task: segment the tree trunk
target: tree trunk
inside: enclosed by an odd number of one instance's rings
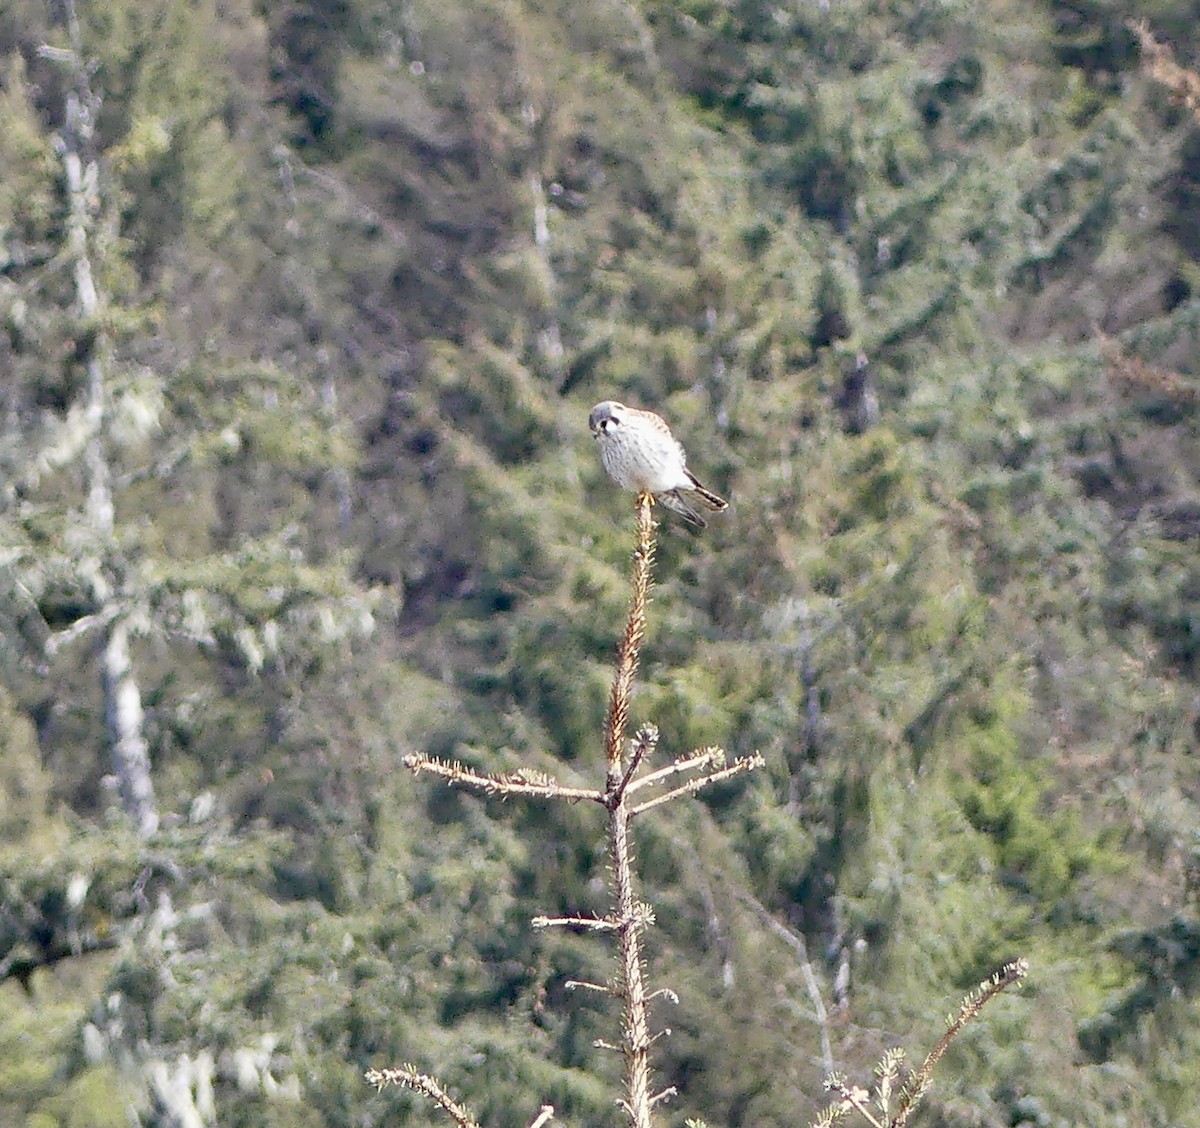
[[[95,122],[101,103],[90,87],[74,0],[65,0],[72,49],[72,66],[76,89],[67,95],[66,118],[61,137],[61,152],[69,203],[68,236],[82,339],[87,343],[82,360],[86,374],[86,418],[91,433],[84,454],[87,517],[99,545],[111,546],[116,522],[105,421],[107,396],[105,361],[106,342],[100,317],[102,303],[93,268],[91,246],[99,208],[99,166],[92,151]],[[158,817],[150,774],[141,697],[130,656],[127,621],[119,611],[107,623],[99,647],[106,730],[122,803],[138,833],[146,837],[157,831]],[[120,596],[104,568],[91,583],[97,614],[102,616]]]
[[[140,693],[130,657],[127,624],[119,618],[107,626],[100,648],[106,729],[111,752],[112,763],[124,809],[131,818],[138,833],[149,837],[157,830],[159,821],[150,773],[150,762],[143,730],[144,716]]]

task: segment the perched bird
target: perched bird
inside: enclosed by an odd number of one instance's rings
[[[634,492],[649,492],[662,506],[679,514],[695,526],[702,528],[707,524],[697,510],[720,511],[727,508],[728,503],[702,485],[685,465],[685,452],[663,419],[653,412],[628,407],[616,401],[603,401],[590,411],[589,426],[599,445],[602,465],[609,476],[622,488]]]

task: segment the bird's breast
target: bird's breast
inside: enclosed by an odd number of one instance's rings
[[[602,443],[601,458],[606,472],[625,490],[658,493],[686,486],[687,481],[684,469],[684,460],[678,444],[669,436],[663,436],[655,431],[628,427],[618,435],[611,436]]]

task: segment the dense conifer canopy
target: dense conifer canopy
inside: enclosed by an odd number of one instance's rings
[[[75,43],[64,4],[7,0],[0,26],[0,1122],[58,1128],[185,1124],[306,1128],[438,1122],[413,1095],[371,1092],[363,1070],[411,1059],[436,1070],[486,1125],[527,1123],[549,1102],[565,1124],[616,1124],[610,1008],[563,985],[608,976],[603,947],[587,936],[535,932],[533,915],[602,912],[600,812],[497,802],[410,777],[405,754],[452,757],[485,772],[551,771],[567,784],[598,786],[610,663],[625,611],[633,509],[602,473],[586,425],[589,406],[609,397],[662,412],[728,510],[700,538],[666,522],[632,722],[654,721],[667,759],[710,744],[766,758],[764,770],[639,823],[637,861],[654,911],[649,974],[678,992],[656,1068],[680,1092],[663,1121],[789,1127],[817,1116],[825,1065],[807,970],[822,993],[832,1065],[864,1083],[887,1047],[928,1048],[964,991],[1017,955],[1033,972],[955,1042],[923,1111],[927,1125],[1200,1125],[1200,435],[1200,121],[1147,62],[1131,17],[1143,18],[1180,67],[1196,68],[1200,3],[878,2],[411,0],[78,0]],[[130,820],[112,707],[136,687],[158,829]],[[83,309],[72,217],[83,218],[98,308]],[[84,137],[79,192],[66,170],[73,137]],[[129,648],[125,680],[113,672],[114,638]]]

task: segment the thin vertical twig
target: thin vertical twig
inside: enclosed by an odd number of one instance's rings
[[[646,627],[646,612],[651,584],[655,542],[651,495],[643,493],[638,495],[636,503],[637,525],[637,546],[634,553],[631,602],[625,630],[619,645],[616,671],[612,685],[605,729],[605,749],[609,786],[616,787],[623,773],[625,733],[628,725],[630,699],[638,665],[640,646]]]
[[[626,1063],[626,1094],[622,1103],[632,1128],[650,1128],[652,1104],[649,1062],[650,1037],[641,939],[648,917],[636,897],[629,826],[631,815],[625,784],[625,732],[628,724],[630,700],[646,625],[646,611],[651,583],[655,540],[651,495],[643,493],[636,500],[637,542],[633,560],[632,595],[626,627],[620,643],[605,729],[607,772],[608,841],[612,878],[613,918],[617,924],[620,969],[617,992],[623,1003],[623,1031],[622,1050]]]
[[[618,969],[610,984],[571,980],[567,987],[582,988],[620,999],[622,1034],[619,1044],[597,1041],[596,1046],[618,1050],[625,1060],[624,1094],[617,1103],[625,1110],[630,1128],[653,1128],[652,1109],[676,1093],[673,1086],[654,1094],[651,1085],[650,1051],[655,1041],[668,1031],[650,1032],[649,1003],[658,996],[679,1002],[670,989],[647,990],[643,951],[644,932],[653,919],[652,908],[638,897],[631,821],[642,812],[762,765],[757,753],[726,765],[724,750],[713,747],[696,750],[664,768],[638,774],[657,745],[658,731],[652,724],[641,727],[631,745],[626,736],[641,645],[645,635],[655,547],[652,495],[643,492],[636,498],[636,544],[632,559],[631,596],[626,624],[618,646],[604,730],[606,773],[603,791],[566,787],[547,774],[529,769],[493,776],[421,753],[410,753],[403,761],[411,771],[431,773],[451,784],[502,797],[517,795],[547,799],[593,800],[607,810],[606,840],[610,865],[610,910],[602,917],[580,915],[534,917],[534,928],[563,927],[616,935]],[[452,1102],[435,1080],[407,1065],[396,1071],[373,1071],[367,1075],[372,1084],[404,1084],[429,1096],[464,1128],[474,1128],[464,1108]],[[701,773],[648,800],[639,799],[650,788],[691,773]]]
[[[620,972],[618,987],[623,1006],[623,1034],[622,1049],[626,1062],[626,1095],[624,1105],[632,1128],[650,1128],[651,1120],[649,1053],[651,1041],[648,1024],[641,939],[645,924],[645,914],[639,911],[630,859],[629,812],[623,799],[610,811],[609,830],[609,847],[612,867],[614,907],[619,924],[618,937]]]

